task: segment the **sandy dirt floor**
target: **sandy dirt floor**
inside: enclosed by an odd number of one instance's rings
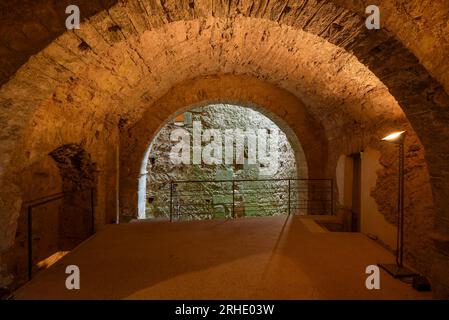
[[[430,293],[420,293],[412,289],[410,285],[394,279],[381,271],[381,290],[367,290],[365,286],[365,267],[382,262],[393,262],[394,258],[389,252],[367,237],[358,233],[339,233],[327,232],[312,222],[296,216],[271,217],[171,223],[162,221],[111,225],[103,229],[35,278],[15,293],[15,299],[425,299],[430,298]],[[67,290],[65,286],[65,267],[73,264],[80,267],[81,290]]]

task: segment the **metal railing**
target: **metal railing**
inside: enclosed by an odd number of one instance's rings
[[[268,216],[282,214],[315,215],[334,215],[333,179],[263,179],[245,180],[238,180],[177,181],[171,181],[169,185],[169,215],[170,221],[222,218],[236,218],[246,216]]]
[[[28,260],[28,280],[31,280],[32,276],[33,266],[33,209],[42,206],[65,198],[68,196],[89,192],[90,201],[91,219],[91,234],[94,234],[95,229],[94,225],[95,219],[94,199],[95,193],[95,188],[86,189],[77,191],[67,192],[58,193],[43,197],[30,201],[24,203],[23,206],[27,211],[27,231],[28,253],[27,262]]]

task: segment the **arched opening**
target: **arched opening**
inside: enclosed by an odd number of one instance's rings
[[[193,218],[231,217],[233,211],[241,211],[242,215],[250,215],[262,216],[287,213],[282,202],[286,203],[289,196],[296,199],[298,192],[298,179],[306,180],[308,176],[307,160],[299,140],[285,122],[273,115],[264,115],[261,108],[216,103],[192,108],[171,118],[159,131],[149,146],[142,163],[138,194],[138,217],[142,219],[151,217],[168,218],[173,197],[170,183],[174,181],[186,181],[183,187],[184,196],[176,201],[185,202],[183,210],[188,210]],[[172,160],[170,154],[175,146],[181,142],[171,140],[180,138],[176,133],[187,134],[187,163],[177,162],[178,153]],[[212,162],[206,159],[211,153],[203,149],[211,142],[217,143],[216,138],[219,138],[217,156],[212,149]],[[202,139],[201,148],[196,150],[201,154],[201,163],[194,163],[194,142]],[[222,190],[232,186],[224,181],[241,180],[235,187],[241,189],[232,195],[232,190]],[[203,137],[207,131],[209,142],[204,142]],[[263,207],[259,201],[266,195]],[[288,187],[288,179],[294,179],[290,183],[290,191]],[[176,152],[186,155],[182,149]],[[300,205],[294,201],[294,209]],[[246,180],[246,191],[242,180]],[[194,196],[196,203],[191,203]],[[239,150],[244,151],[239,156]],[[237,200],[238,207],[234,208]],[[270,190],[273,194],[267,194]]]
[[[368,202],[379,207],[379,212],[391,223],[393,185],[394,157],[376,143],[383,135],[404,125],[418,142],[407,146],[408,175],[411,199],[408,208],[414,233],[410,237],[415,249],[407,260],[433,279],[436,297],[447,297],[449,284],[447,194],[449,189],[448,146],[448,98],[447,47],[432,44],[442,43],[444,31],[438,19],[443,15],[432,15],[445,5],[412,3],[414,8],[430,8],[424,14],[412,14],[394,1],[382,1],[389,16],[385,21],[388,30],[366,30],[363,1],[304,1],[300,4],[286,5],[282,1],[214,2],[200,0],[181,4],[177,1],[147,2],[130,0],[111,7],[85,21],[80,30],[65,33],[56,39],[56,34],[50,32],[37,48],[46,48],[32,57],[28,53],[35,43],[24,38],[23,30],[14,24],[5,23],[11,31],[3,34],[1,55],[18,59],[6,64],[0,80],[3,84],[0,90],[3,122],[0,167],[2,213],[0,228],[0,285],[9,285],[12,272],[9,251],[12,247],[21,205],[26,198],[28,188],[21,175],[56,147],[73,143],[85,146],[98,166],[98,225],[114,222],[117,210],[123,223],[138,216],[136,184],[141,173],[142,157],[148,149],[148,140],[140,137],[153,137],[165,120],[182,108],[206,102],[255,103],[283,118],[300,139],[308,162],[309,176],[333,176],[340,156],[356,156],[371,148],[380,152],[373,162],[380,173],[369,172],[369,187],[375,187]],[[422,28],[422,17],[435,24],[432,29]],[[36,13],[36,26],[48,20]],[[95,14],[105,6],[100,7],[85,14]],[[117,144],[121,155],[117,160]],[[16,70],[29,57],[28,62]]]
[[[123,131],[127,133],[121,136],[120,167],[120,211],[122,223],[138,217],[138,212],[143,213],[143,202],[146,194],[142,186],[147,183],[144,177],[147,173],[148,159],[151,151],[150,143],[170,120],[193,108],[203,107],[208,105],[224,103],[249,108],[264,115],[273,121],[286,135],[295,153],[296,159],[305,159],[298,162],[297,172],[301,174],[303,178],[324,179],[329,177],[326,170],[327,144],[323,128],[305,109],[301,102],[287,91],[250,76],[223,75],[202,77],[179,83],[152,105],[147,107],[146,111],[135,125]],[[163,112],[156,117],[152,110],[157,110]],[[300,166],[307,163],[306,167]],[[142,210],[138,209],[139,203]]]
[[[66,144],[56,148],[29,168],[23,178],[23,182],[26,187],[26,198],[22,206],[15,239],[15,263],[14,268],[18,271],[14,284],[19,285],[33,277],[39,272],[49,267],[93,234],[94,230],[94,211],[98,172],[90,154],[80,144]]]
[[[75,144],[67,144],[56,149],[49,154],[56,163],[59,169],[62,180],[62,190],[65,195],[62,201],[62,206],[58,224],[59,244],[59,250],[66,251],[71,250],[94,233],[95,218],[93,210],[95,203],[95,192],[97,185],[97,178],[96,165],[92,160],[90,154],[85,151],[82,146]]]

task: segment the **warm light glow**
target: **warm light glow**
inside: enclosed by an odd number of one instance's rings
[[[45,269],[50,267],[51,266],[67,254],[70,251],[59,251],[37,263],[37,267],[40,269]]]
[[[398,139],[402,137],[402,135],[406,132],[404,131],[398,131],[400,132],[395,132],[381,139],[384,141],[387,141],[394,142],[398,140]]]

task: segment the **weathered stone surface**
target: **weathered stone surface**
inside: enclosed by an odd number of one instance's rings
[[[65,21],[68,16],[65,12],[67,6],[73,4],[73,1],[66,0],[56,1],[46,1],[18,0],[16,1],[1,1],[0,6],[0,61],[2,61],[2,66],[0,69],[0,85],[5,83],[17,70],[22,65],[29,59],[31,55],[35,54],[43,49],[57,37],[66,31],[65,26]],[[76,2],[80,9],[83,20],[113,5],[117,1],[113,0],[101,1],[82,0]]]
[[[157,133],[160,128],[182,110],[187,110],[195,106],[205,105],[219,101],[255,108],[271,118],[287,135],[293,137],[297,136],[303,149],[308,165],[308,173],[310,177],[323,178],[327,177],[325,165],[327,157],[327,144],[323,129],[305,109],[301,102],[291,94],[265,82],[249,76],[236,76],[226,75],[222,76],[214,76],[189,80],[174,87],[166,94],[149,107],[138,122],[123,129],[121,140],[121,176],[120,191],[121,214],[125,216],[136,216],[137,195],[136,191],[137,181],[141,173],[141,164],[151,140]],[[151,139],[141,139],[142,135]],[[166,115],[161,115],[162,111]]]
[[[254,103],[283,118],[301,140],[310,163],[328,164],[326,170],[314,169],[325,176],[332,175],[337,156],[357,151],[376,142],[384,133],[403,125],[410,125],[423,147],[411,164],[414,168],[413,184],[427,180],[422,161],[423,153],[427,161],[435,209],[435,236],[440,261],[446,259],[449,252],[448,192],[449,188],[449,128],[449,99],[443,88],[433,77],[448,89],[446,24],[441,23],[447,16],[447,6],[436,2],[402,1],[382,1],[388,9],[386,24],[396,38],[384,31],[368,32],[363,26],[363,19],[358,15],[335,5],[330,1],[303,1],[292,4],[281,1],[191,1],[122,1],[115,7],[91,17],[79,31],[65,33],[32,58],[0,89],[1,152],[0,167],[1,196],[0,241],[3,251],[11,247],[27,181],[18,174],[43,161],[52,150],[70,143],[83,144],[100,171],[98,178],[98,226],[114,219],[115,204],[114,200],[116,144],[121,140],[121,189],[122,215],[135,216],[137,178],[141,161],[152,135],[174,113],[192,104],[227,98],[229,102]],[[48,35],[29,11],[24,17],[29,21],[25,24],[18,19],[20,27],[2,28],[0,52],[5,67],[0,68],[2,79],[7,79],[28,56],[46,45],[61,29],[47,25]],[[221,77],[217,83],[229,88],[211,88],[218,84],[207,76],[225,74],[245,75],[248,83],[236,79],[240,88]],[[433,278],[441,288],[449,287],[440,267]],[[417,234],[430,234],[426,221]],[[42,31],[35,39],[27,39],[35,28]],[[57,10],[58,19],[48,20],[63,22],[61,10]],[[98,11],[94,1],[89,1],[93,13]],[[0,260],[0,274],[5,274],[4,263]],[[268,87],[273,96],[262,94]],[[10,3],[7,13],[16,12]],[[360,10],[360,1],[352,1],[356,6]],[[9,278],[4,276],[0,282],[7,283]],[[140,141],[143,132],[147,142]],[[276,85],[281,91],[270,88]],[[10,21],[3,16],[0,21]],[[50,5],[48,15],[53,12]]]
[[[187,115],[190,119],[181,127],[172,121],[161,129],[151,144],[146,178],[147,184],[146,188],[147,202],[146,217],[168,217],[170,210],[170,181],[202,181],[276,179],[300,178],[304,179],[308,178],[306,157],[296,136],[287,137],[275,123],[262,114],[253,109],[226,104],[214,104],[189,110]],[[257,135],[259,129],[268,130],[270,135],[277,131],[278,138],[275,147],[278,153],[276,157],[277,167],[269,174],[261,174],[260,167],[263,162],[256,153],[255,163],[251,165],[237,164],[234,160],[232,164],[225,164],[222,157],[222,164],[217,165],[195,164],[174,164],[170,159],[170,153],[176,142],[171,142],[171,135],[174,130],[181,129],[187,130],[193,140],[193,120],[201,123],[202,130],[212,129],[219,130],[223,144],[226,130],[251,130]],[[177,211],[187,211],[196,219],[208,219],[218,215],[222,217],[232,217],[232,196],[230,183],[178,184],[178,193],[183,192],[177,203],[187,203]],[[288,213],[285,207],[286,182],[275,182],[263,181],[236,185],[235,199],[242,208],[242,215],[259,215],[264,216]],[[266,155],[272,155],[275,151],[270,149],[270,142],[267,141]],[[269,194],[265,191],[274,190],[278,193]],[[234,134],[228,136],[234,140]],[[208,143],[202,143],[203,148]],[[211,207],[205,207],[209,202]],[[226,152],[222,148],[223,156]]]
[[[424,274],[431,277],[431,264],[428,262],[433,260],[434,245],[428,231],[432,230],[434,221],[434,206],[428,171],[428,167],[426,163],[424,151],[411,128],[405,126],[402,128],[408,131],[405,147],[405,199],[404,203],[405,221],[405,252],[406,258]],[[378,148],[381,150],[381,157],[380,161],[384,169],[379,172],[376,187],[372,192],[372,196],[376,199],[380,212],[385,215],[387,221],[393,224],[397,224],[398,165],[398,147],[394,145],[384,144],[379,144]]]
[[[239,15],[261,18],[265,18],[287,24],[310,28],[332,37],[339,34],[345,34],[339,38],[344,41],[354,35],[353,29],[363,28],[357,16],[364,17],[367,4],[362,0],[300,1],[291,3],[282,0],[274,1],[249,1],[234,3],[233,1],[211,2],[199,0],[193,1],[118,1],[114,0],[102,1],[96,0],[76,2],[80,9],[84,20],[109,8],[110,22],[109,28],[117,25],[127,32],[142,32],[151,28],[157,28],[163,24],[179,20],[189,20],[212,13],[214,16]],[[404,46],[411,50],[434,76],[448,89],[449,85],[449,66],[445,57],[449,55],[447,47],[447,22],[449,15],[449,6],[442,1],[430,1],[378,0],[368,3],[377,5],[381,8],[382,25],[396,36]],[[29,1],[8,1],[1,4],[0,21],[3,27],[0,36],[0,51],[4,67],[0,69],[2,73],[0,83],[4,83],[32,54],[37,53],[64,31],[65,11],[66,6],[73,3],[69,1],[48,1],[39,2]]]

